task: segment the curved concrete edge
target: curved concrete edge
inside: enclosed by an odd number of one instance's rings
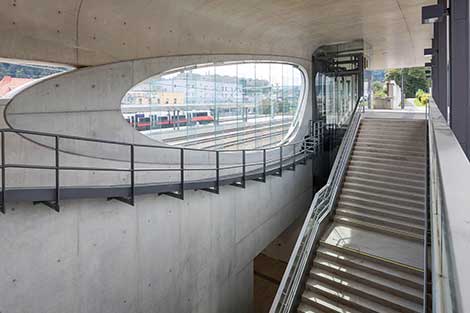
[[[282,178],[269,177],[266,184],[248,181],[246,190],[229,186],[222,187],[220,196],[200,191],[189,191],[184,201],[153,195],[138,196],[135,208],[119,202],[100,200],[64,200],[60,214],[40,205],[36,206],[23,202],[13,203],[6,215],[0,217],[0,248],[2,252],[0,271],[0,312],[20,312],[77,313],[90,312],[113,313],[146,312],[251,312],[253,275],[252,260],[271,241],[308,208],[312,196],[311,183],[311,164],[305,170],[285,173]]]
[[[284,57],[265,55],[191,55],[187,56],[164,57],[136,60],[80,69],[57,76],[40,82],[24,90],[13,98],[7,107],[5,115],[8,123],[12,128],[49,132],[133,143],[154,144],[159,143],[138,132],[127,124],[121,113],[121,99],[132,87],[148,78],[172,69],[198,64],[250,60],[280,61],[299,65],[307,81],[305,85],[305,91],[300,108],[301,120],[297,136],[291,136],[292,140],[300,139],[306,133],[311,115],[311,90],[309,81],[311,76],[311,62],[293,57]]]

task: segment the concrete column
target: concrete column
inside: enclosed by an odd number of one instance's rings
[[[449,79],[448,62],[448,49],[447,44],[448,40],[447,31],[448,33],[447,25],[448,21],[448,17],[446,15],[441,22],[435,24],[435,33],[439,39],[436,42],[436,47],[438,51],[438,57],[437,61],[432,70],[437,72],[438,79],[436,83],[437,84],[433,84],[433,88],[436,86],[439,90],[439,94],[437,99],[439,108],[441,112],[446,119],[448,118],[447,113],[449,103],[448,86]],[[444,5],[444,7],[447,7],[447,0],[439,0],[438,2]]]
[[[451,68],[450,77],[451,81],[450,125],[468,158],[470,155],[470,133],[469,120],[470,116],[469,95],[470,90],[469,79],[469,23],[468,0],[455,0],[451,2],[450,23],[450,64]]]

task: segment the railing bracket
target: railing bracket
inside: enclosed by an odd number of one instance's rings
[[[55,201],[34,201],[32,205],[43,204],[57,212],[60,212],[60,208],[59,204]],[[4,213],[3,209],[2,212],[3,213]]]
[[[246,188],[246,184],[245,181],[240,181],[242,182],[236,182],[229,185],[245,189]]]
[[[133,206],[135,205],[133,200],[132,198],[120,197],[108,197],[107,199],[108,201],[113,200],[117,200],[127,204]]]
[[[182,200],[184,200],[184,194],[180,192],[163,192],[158,194],[160,197],[160,195],[164,195],[168,196]]]
[[[219,188],[217,187],[210,187],[208,188],[203,188],[199,190],[204,191],[211,193],[218,194],[219,194]]]

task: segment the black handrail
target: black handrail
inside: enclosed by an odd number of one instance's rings
[[[246,149],[225,151],[205,149],[187,148],[158,145],[139,144],[75,136],[36,131],[6,128],[8,129],[0,129],[1,149],[1,168],[2,184],[0,208],[0,212],[5,213],[5,205],[7,198],[6,168],[27,169],[55,170],[54,198],[49,200],[39,199],[33,203],[42,203],[59,212],[62,188],[60,182],[60,171],[93,171],[116,172],[128,172],[130,176],[130,185],[126,196],[111,196],[107,199],[116,199],[131,205],[135,204],[136,189],[137,185],[135,176],[136,172],[180,172],[178,187],[176,191],[166,191],[158,193],[184,200],[184,191],[186,187],[185,178],[185,172],[194,171],[215,171],[214,182],[208,187],[199,189],[219,194],[221,182],[221,170],[242,168],[242,177],[230,177],[228,183],[245,189],[246,181],[250,176],[254,180],[266,182],[266,175],[282,175],[282,171],[285,166],[283,161],[293,159],[292,163],[286,166],[295,169],[295,163],[305,164],[309,154],[308,142],[312,137],[303,138],[303,140],[270,148],[256,149]],[[129,167],[111,168],[87,166],[62,166],[60,160],[60,152],[67,152],[60,150],[60,142],[64,139],[129,147]],[[6,148],[5,137],[6,133],[54,138],[54,146],[46,148],[54,150],[54,165],[36,165],[7,163],[5,153]],[[161,168],[136,168],[135,150],[137,148],[153,148],[175,150],[179,150],[179,167]],[[185,168],[184,156],[185,151],[210,152],[215,154],[215,167],[191,168]],[[242,153],[242,164],[220,166],[220,153]],[[262,162],[246,162],[246,152],[262,152]],[[279,148],[279,160],[267,160],[266,152],[275,150]],[[262,166],[262,173],[247,172],[247,167]],[[287,157],[283,157],[283,147],[291,147],[295,150]],[[296,147],[301,147],[300,152],[295,151]],[[268,172],[267,167],[275,167]],[[236,182],[229,182],[235,178]],[[208,181],[203,181],[206,186]],[[298,155],[302,156],[296,159]]]

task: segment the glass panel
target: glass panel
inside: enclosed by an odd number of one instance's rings
[[[302,72],[295,65],[270,62],[243,62],[216,65],[192,66],[177,72],[169,72],[148,79],[132,88],[123,98],[121,108],[124,117],[133,128],[152,138],[173,145],[185,146],[206,149],[237,149],[266,148],[280,143],[287,135],[299,107],[304,80]]]

